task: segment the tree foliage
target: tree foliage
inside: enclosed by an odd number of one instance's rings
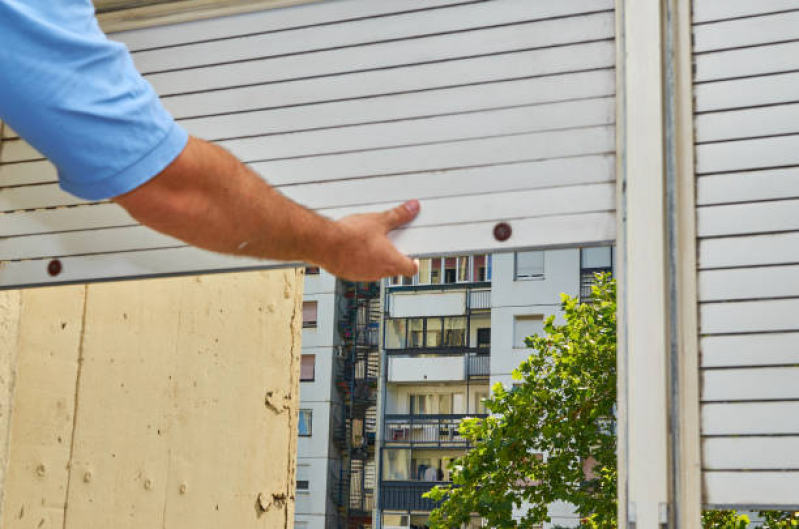
[[[600,528],[616,527],[616,443],[614,410],[616,399],[616,284],[606,276],[599,276],[593,291],[593,302],[583,304],[576,298],[562,295],[562,306],[565,323],[557,323],[553,315],[545,323],[545,335],[527,338],[526,343],[533,353],[513,374],[518,383],[509,389],[497,384],[486,404],[492,415],[484,420],[465,420],[460,431],[475,447],[452,465],[452,486],[434,488],[427,496],[444,503],[430,516],[430,526],[438,528],[461,527],[475,512],[486,519],[491,528],[531,528],[549,520],[548,505],[556,501],[572,503],[584,517],[584,525]],[[513,513],[524,504],[524,511]]]

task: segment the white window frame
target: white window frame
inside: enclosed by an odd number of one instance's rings
[[[546,251],[520,251],[514,253],[514,281],[540,281],[545,279],[546,275]],[[541,274],[524,275],[520,275],[518,271],[519,255],[527,253],[537,253],[541,254],[542,265],[541,265]]]

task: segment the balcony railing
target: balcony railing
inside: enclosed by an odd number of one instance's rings
[[[422,495],[430,491],[434,486],[441,485],[447,485],[450,483],[444,482],[428,482],[384,481],[381,483],[380,508],[384,510],[406,511],[408,512],[415,511],[430,512],[439,506],[441,502],[436,502],[422,497]]]
[[[406,445],[418,447],[469,447],[471,443],[461,435],[459,428],[461,421],[466,418],[486,418],[486,414],[473,414],[469,415],[459,414],[448,414],[444,415],[386,415],[385,420],[386,432],[385,439],[386,445]]]
[[[473,290],[469,292],[469,310],[491,309],[491,290]]]
[[[490,354],[481,354],[469,353],[467,357],[467,377],[479,377],[490,376]]]

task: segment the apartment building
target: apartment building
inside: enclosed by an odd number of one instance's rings
[[[458,426],[464,417],[486,417],[487,411],[483,403],[494,383],[513,386],[512,372],[528,355],[523,338],[543,331],[544,320],[551,315],[560,316],[560,293],[589,297],[595,272],[612,270],[612,248],[591,248],[480,255],[439,257],[421,260],[418,274],[411,278],[393,278],[384,284],[383,364],[380,415],[378,511],[374,520],[382,529],[424,528],[435,503],[421,497],[434,486],[449,482],[448,464],[471,447],[459,433]],[[577,526],[579,516],[567,505],[551,505],[552,526]],[[479,528],[482,521],[476,518],[471,525]]]

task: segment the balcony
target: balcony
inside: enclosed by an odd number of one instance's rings
[[[429,356],[401,356],[393,355],[388,357],[388,383],[421,383],[465,381],[472,378],[484,378],[490,376],[490,355],[486,353],[470,353]]]
[[[468,448],[471,444],[459,433],[459,427],[462,420],[466,418],[486,418],[486,414],[478,414],[462,415],[449,414],[445,415],[385,415],[385,445],[400,446],[411,446],[415,448]]]
[[[422,497],[422,495],[430,491],[434,486],[451,484],[446,482],[385,481],[381,482],[380,507],[382,510],[386,510],[412,512],[430,512],[439,506],[441,502],[436,502]]]

